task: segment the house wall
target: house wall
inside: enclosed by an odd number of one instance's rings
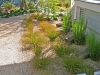
[[[84,14],[85,22],[87,19],[87,24],[88,22],[87,27],[87,32],[89,32],[94,31],[99,37],[100,35],[100,5],[96,4],[88,3],[79,1],[75,1],[74,10],[75,11],[71,14],[74,14],[73,18],[74,16],[74,19],[79,19],[80,15],[80,8],[83,8],[84,10]],[[75,8],[76,8],[76,9],[75,10]]]

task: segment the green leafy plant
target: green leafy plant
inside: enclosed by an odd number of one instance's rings
[[[35,58],[34,63],[35,68],[40,69],[46,69],[50,62],[48,58]]]
[[[99,60],[100,58],[100,46],[99,48],[100,44],[100,40],[94,33],[90,33],[92,34],[87,35],[87,42],[89,53],[91,59],[95,60]]]
[[[43,13],[47,18],[51,15],[49,14],[52,13],[55,15],[57,10],[56,2],[58,1],[55,0],[40,0],[37,7],[39,6],[40,8],[39,9],[44,12]]]
[[[86,62],[82,59],[75,57],[67,57],[63,59],[65,68],[66,68],[68,72],[72,75],[73,75],[81,73],[85,73],[89,75],[93,75],[94,70],[89,64],[85,63]]]
[[[83,19],[84,18],[80,18],[78,21],[74,21],[73,19],[72,24],[72,31],[74,36],[74,40],[75,44],[80,44],[78,45],[83,44],[85,43],[85,33],[87,26],[87,22],[85,25]]]
[[[71,16],[70,12],[66,15],[65,13],[63,16],[63,22],[62,26],[63,30],[64,33],[68,33],[71,27]]]
[[[6,1],[3,3],[3,7],[10,9],[14,8],[16,6],[14,4],[8,1]]]
[[[55,15],[53,18],[54,20],[58,20],[58,19]]]

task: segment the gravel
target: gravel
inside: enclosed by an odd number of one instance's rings
[[[23,29],[24,30],[22,22],[24,18],[28,17],[31,14],[26,14],[28,15],[22,15],[14,17],[8,18],[7,19],[3,18],[1,19],[0,17],[0,75],[34,75],[32,65],[31,67],[31,62],[34,56],[33,52],[31,51],[24,51],[22,50],[21,37],[23,33]]]

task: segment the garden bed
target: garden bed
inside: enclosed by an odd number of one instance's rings
[[[24,24],[25,24],[27,30],[26,31],[22,39],[25,48],[28,44],[28,48],[25,49],[29,49],[33,51],[35,55],[35,60],[34,58],[33,62],[34,60],[33,65],[38,72],[41,73],[42,71],[46,71],[46,74],[53,75],[72,75],[80,73],[86,73],[88,75],[93,75],[94,72],[100,70],[100,66],[99,62],[94,61],[89,58],[88,53],[87,45],[79,45],[73,44],[73,42],[69,44],[65,39],[64,41],[64,37],[66,34],[59,30],[58,29],[56,26],[57,21],[49,21],[45,19],[44,18],[41,22],[39,19],[38,23],[39,21],[38,25],[34,24],[37,22],[33,22],[33,20],[37,21],[39,16],[42,16],[38,13],[35,13],[28,18],[24,20]],[[67,34],[70,35],[71,35],[71,33]],[[38,71],[41,70],[41,72]],[[43,75],[45,75],[44,72]],[[62,20],[58,21],[59,22]]]

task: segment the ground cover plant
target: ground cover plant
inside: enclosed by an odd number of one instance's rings
[[[89,33],[91,34],[87,35],[87,44],[89,52],[90,58],[97,61],[100,60],[100,46],[99,48],[100,44],[100,39],[93,33]]]

